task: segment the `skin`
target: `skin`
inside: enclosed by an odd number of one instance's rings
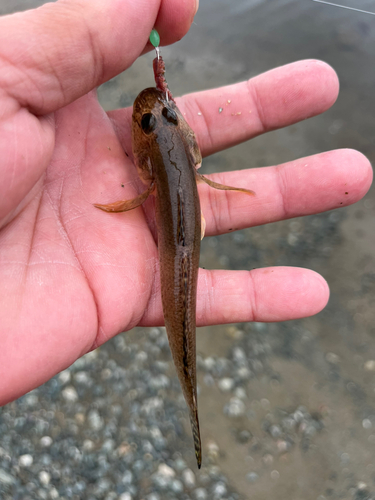
[[[136,197],[141,188],[133,161],[123,151],[131,152],[131,108],[104,113],[92,89],[130,66],[140,54],[150,49],[146,41],[154,25],[166,45],[182,38],[189,28],[195,12],[195,2],[171,0],[126,1],[64,0],[26,13],[0,18],[0,175],[3,195],[0,200],[0,404],[5,404],[46,381],[81,356],[119,333],[133,327],[163,324],[158,257],[148,208],[132,210],[125,219],[120,213],[111,217],[92,206],[94,202]],[[215,181],[237,186],[250,186],[258,195],[254,198],[209,189],[205,184],[198,187],[207,225],[206,235],[222,234],[235,227],[242,228],[325,211],[355,203],[365,195],[371,185],[372,171],[368,161],[360,152],[344,149],[324,153],[265,168],[246,169],[252,165],[238,165],[239,170],[209,177]],[[298,62],[273,70],[247,81],[219,89],[192,94],[175,101],[195,132],[203,157],[272,130],[292,124],[325,111],[335,102],[338,92],[337,75],[327,64],[314,60]],[[247,321],[284,321],[316,314],[326,305],[329,293],[325,280],[314,271],[291,267],[274,267],[266,269],[236,271],[199,270],[197,296],[197,325]],[[218,119],[217,110],[227,100],[252,110],[251,114]]]

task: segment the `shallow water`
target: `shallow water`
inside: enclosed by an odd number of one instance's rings
[[[201,265],[210,268],[246,269],[271,265],[297,265],[314,269],[326,278],[331,288],[331,301],[322,313],[306,320],[270,325],[257,324],[205,328],[198,331],[200,397],[199,402],[204,450],[218,466],[231,487],[246,499],[261,500],[270,498],[320,500],[331,498],[375,499],[375,337],[374,318],[375,264],[375,197],[373,188],[365,199],[352,207],[329,213],[270,225],[203,240]],[[335,148],[356,148],[374,161],[374,77],[375,17],[301,0],[202,0],[195,23],[186,37],[172,47],[163,48],[169,86],[175,95],[237,82],[280,65],[307,58],[319,58],[331,64],[340,76],[341,91],[337,103],[323,115],[255,139],[250,142],[206,159],[202,168],[206,172],[273,165]],[[101,87],[98,94],[106,110],[130,104],[141,89],[152,84],[151,54],[139,60],[125,73]],[[44,3],[7,1],[0,6],[0,13]],[[193,469],[194,461],[189,434],[183,456]],[[239,380],[242,352],[251,376]],[[113,341],[108,347],[109,354],[121,366],[121,358],[116,357]],[[355,2],[357,8],[371,10],[373,2]],[[95,402],[95,394],[86,393],[87,407]],[[239,417],[229,416],[239,400]],[[209,357],[214,357],[214,368],[210,369]],[[124,338],[136,339],[138,332]],[[134,498],[143,498],[141,489]],[[212,490],[207,498],[216,498]],[[176,451],[181,450],[176,439]]]

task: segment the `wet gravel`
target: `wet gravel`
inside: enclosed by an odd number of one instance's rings
[[[206,443],[204,466],[201,471],[197,471],[194,461],[192,444],[185,406],[177,379],[170,367],[171,358],[165,328],[153,328],[136,334],[121,335],[101,348],[88,354],[44,385],[0,410],[0,494],[2,499],[54,499],[155,500],[166,499],[200,500],[213,499],[239,500],[244,497],[238,493],[217,464],[221,451],[214,441]],[[227,402],[221,410],[227,419],[237,421],[240,416],[251,422],[255,415],[248,394],[252,378],[267,373],[272,384],[273,375],[265,360],[271,348],[261,333],[249,336],[238,330],[241,340],[235,342],[227,358],[198,357],[198,369],[203,375],[204,384],[217,385],[227,396]],[[281,409],[269,411],[263,420],[264,439],[261,443],[247,430],[238,430],[233,439],[257,453],[266,446],[267,454],[262,451],[264,468],[273,463],[275,456],[287,453],[292,446],[308,447],[323,425],[319,417],[310,415],[306,408],[300,407],[291,413]],[[250,483],[258,480],[259,472],[249,471],[246,478]],[[270,410],[270,401],[263,400],[259,404]],[[259,325],[260,333],[264,325]],[[279,472],[272,470],[273,476]]]

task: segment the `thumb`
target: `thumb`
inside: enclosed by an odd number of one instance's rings
[[[151,29],[155,26],[159,33],[163,45],[172,43],[180,39],[188,31],[196,10],[196,0],[114,0],[61,0],[57,2],[46,4],[40,8],[0,18],[0,86],[2,97],[11,97],[21,106],[38,115],[49,113],[66,105],[117,74],[129,67],[145,49]]]
[[[141,53],[151,47],[146,43],[154,25],[159,32],[163,44],[173,43],[184,35],[189,28],[196,10],[196,0],[90,0],[60,0],[26,12],[0,17],[0,155],[0,176],[6,196],[0,197],[0,228],[8,223],[29,201],[39,189],[33,190],[49,163],[54,149],[54,124],[50,113],[72,102],[103,82],[129,67]]]

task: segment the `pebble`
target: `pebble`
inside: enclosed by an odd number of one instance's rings
[[[300,410],[296,410],[294,413],[293,417],[296,422],[299,423],[303,420],[304,416],[304,413]]]
[[[234,392],[235,397],[236,397],[240,399],[246,399],[247,397],[247,395],[245,389],[242,387],[237,387]]]
[[[375,371],[375,360],[369,360],[364,363],[364,369],[367,371]]]
[[[269,432],[273,438],[277,438],[281,436],[282,432],[280,427],[277,425],[272,425],[270,428]]]
[[[250,439],[251,438],[251,434],[247,429],[240,431],[237,436],[237,441],[242,444],[243,444],[247,443]]]
[[[169,369],[169,363],[162,361],[155,361],[153,365],[157,371],[164,373],[168,371]]]
[[[279,440],[277,443],[278,452],[283,453],[287,452],[290,448],[291,446],[287,441],[283,440]]]
[[[158,471],[151,476],[151,478],[154,484],[157,488],[161,490],[165,490],[170,487],[172,483],[172,479],[175,475],[175,471],[165,464],[161,464],[158,468]]]
[[[103,444],[102,447],[102,451],[107,454],[111,452],[115,449],[115,441],[112,439],[106,439]]]
[[[152,493],[146,496],[146,500],[160,500],[161,498],[159,494],[155,493]]]
[[[170,467],[166,464],[161,464],[158,466],[158,470],[157,473],[167,478],[174,478],[176,474],[176,472]]]
[[[360,490],[365,490],[367,488],[367,484],[365,482],[361,481],[357,484],[357,488]]]
[[[246,477],[247,481],[251,482],[255,482],[259,479],[259,475],[258,474],[254,472],[251,472],[246,475]]]
[[[178,494],[182,493],[184,489],[184,487],[181,481],[177,479],[174,479],[171,483],[170,489],[175,493]]]
[[[44,471],[40,471],[39,476],[39,481],[40,481],[42,485],[47,485],[49,484],[51,479],[51,475],[48,472]]]
[[[272,465],[274,460],[273,456],[270,454],[268,453],[264,455],[262,460],[265,465],[268,466]]]
[[[108,368],[106,368],[101,371],[101,379],[104,381],[106,381],[109,380],[112,376],[113,371]]]
[[[36,493],[37,495],[38,500],[47,500],[48,498],[48,492],[43,489],[38,489]]]
[[[53,487],[49,491],[49,495],[51,500],[55,500],[61,498],[57,489]]]
[[[40,440],[40,444],[42,447],[47,448],[51,446],[53,442],[52,438],[49,436],[43,436]]]
[[[208,441],[206,446],[207,450],[207,453],[209,457],[215,460],[219,457],[219,453],[220,453],[219,447],[215,441],[209,440],[211,441]]]
[[[68,386],[62,391],[62,395],[65,400],[70,403],[74,403],[78,401],[78,394],[76,390],[73,386]]]
[[[237,379],[244,381],[250,379],[252,374],[249,368],[244,366],[242,366],[235,371],[235,375]]]
[[[224,482],[218,482],[213,486],[212,491],[214,499],[220,499],[224,497],[227,493],[227,488]]]
[[[104,500],[118,500],[119,497],[118,496],[115,492],[111,492],[107,494]]]
[[[280,474],[277,470],[273,470],[270,475],[272,480],[276,480],[279,479],[280,475]]]
[[[244,350],[240,347],[235,347],[233,350],[233,358],[234,362],[238,365],[242,365],[247,366],[247,356]]]
[[[97,483],[97,493],[100,493],[105,492],[109,490],[111,486],[111,481],[107,478],[104,477],[104,478],[99,479]]]
[[[75,373],[74,378],[75,382],[78,384],[84,385],[88,386],[92,384],[92,380],[88,373],[84,371],[79,371]]]
[[[287,237],[288,244],[292,246],[295,246],[299,241],[299,240],[298,236],[293,233],[289,233]]]
[[[91,452],[94,448],[94,444],[92,440],[87,439],[83,441],[83,443],[82,448],[84,452]]]
[[[371,420],[366,418],[362,420],[362,425],[364,429],[370,429],[372,428],[372,424]]]
[[[194,473],[191,469],[187,468],[182,473],[182,478],[183,482],[188,489],[191,489],[195,487],[196,482],[196,478]]]
[[[215,367],[216,363],[214,358],[210,357],[208,357],[204,359],[203,362],[204,369],[207,371],[212,371]]]
[[[245,405],[241,399],[234,397],[232,398],[231,398],[229,402],[224,408],[224,413],[228,415],[229,417],[234,418],[240,417],[244,415],[245,413],[245,409],[246,409]]]
[[[229,378],[222,378],[218,383],[218,388],[223,392],[228,392],[233,390],[235,383],[233,379]]]
[[[338,364],[340,360],[339,356],[337,354],[330,352],[329,351],[326,355],[326,361],[332,364]]]
[[[25,454],[21,456],[20,455],[18,462],[19,466],[25,468],[29,468],[33,463],[33,456],[29,454]]]
[[[146,361],[147,361],[148,357],[147,353],[143,351],[141,351],[136,354],[135,361],[138,362],[142,363]]]
[[[169,378],[165,375],[161,374],[159,375],[151,378],[150,383],[150,387],[157,390],[161,389],[165,389],[169,387],[170,386],[170,382]]]
[[[0,484],[6,485],[10,485],[15,483],[16,482],[15,478],[4,470],[5,469],[0,468]]]
[[[32,407],[36,406],[39,401],[38,395],[34,393],[30,393],[24,397],[24,401],[27,406]]]
[[[207,500],[208,496],[206,489],[202,488],[198,488],[194,490],[194,499],[197,500]]]
[[[151,416],[153,414],[157,411],[161,410],[163,408],[164,404],[162,399],[158,397],[154,397],[145,400],[141,408],[141,412],[147,415],[147,416]]]
[[[177,458],[174,465],[175,470],[179,471],[180,472],[184,470],[187,466],[186,461],[181,458]]]
[[[58,375],[58,379],[61,385],[65,385],[66,383],[70,382],[71,378],[71,374],[69,370],[64,370]]]
[[[78,425],[83,425],[86,419],[84,414],[82,413],[76,413],[74,417]]]
[[[88,415],[88,422],[91,429],[95,431],[98,431],[102,429],[104,425],[104,422],[97,410],[91,410]]]
[[[123,493],[119,496],[119,500],[133,500],[133,499],[132,495],[128,492],[124,492],[126,493]]]

